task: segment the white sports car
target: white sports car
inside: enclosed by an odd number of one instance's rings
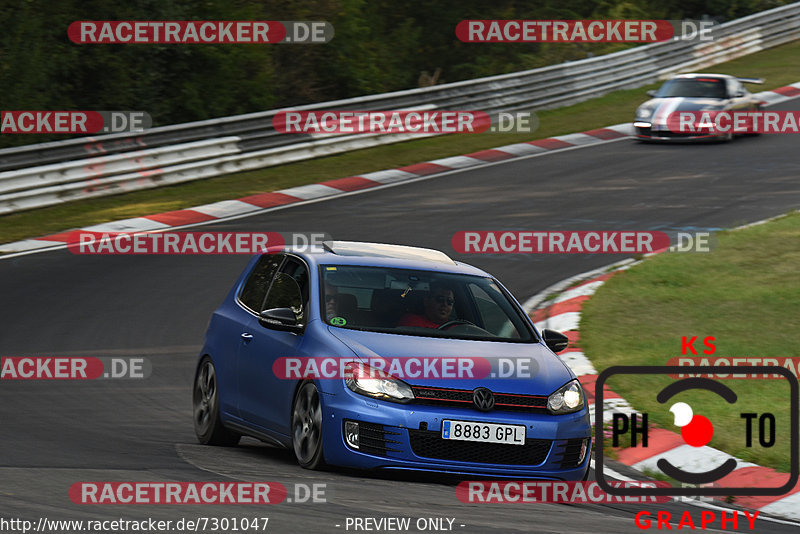
[[[656,91],[647,92],[652,98],[638,107],[634,124],[639,140],[650,141],[702,140],[714,139],[728,141],[732,139],[734,132],[704,131],[678,131],[667,121],[671,114],[686,111],[758,111],[764,103],[744,88],[743,83],[764,83],[761,79],[741,78],[719,74],[690,73],[678,75],[667,81]]]

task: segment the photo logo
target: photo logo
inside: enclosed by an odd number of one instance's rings
[[[601,488],[611,494],[630,495],[669,495],[676,496],[691,495],[714,496],[745,495],[781,495],[791,490],[797,482],[800,469],[798,462],[798,381],[795,375],[783,367],[771,366],[754,366],[747,369],[755,374],[776,374],[788,380],[790,399],[790,415],[789,428],[779,428],[781,434],[790,438],[784,441],[790,448],[790,470],[785,485],[757,488],[745,486],[737,487],[624,488],[612,487],[604,476],[604,439],[598,439],[596,445],[596,476]],[[680,431],[683,441],[691,447],[702,447],[708,444],[714,435],[714,424],[706,417],[698,413],[686,402],[670,402],[681,393],[694,390],[703,390],[715,393],[734,413],[738,406],[738,396],[732,389],[720,382],[707,378],[694,377],[674,381],[657,393],[654,399],[672,414],[673,423]],[[757,432],[758,446],[768,448],[774,446],[777,423],[774,414],[741,411],[738,418],[742,425],[742,446],[749,448],[756,446],[753,434]],[[647,413],[613,413],[611,434],[612,446],[619,446],[622,437],[629,435],[631,447],[648,448],[649,425]],[[696,472],[684,470],[663,457],[658,459],[656,465],[662,473],[682,483],[698,485],[714,483],[732,473],[738,464],[735,458],[729,457],[720,465],[706,471]],[[604,387],[611,377],[619,375],[675,375],[675,366],[614,366],[601,372],[596,382],[596,406],[603,406]],[[683,372],[710,375],[714,373],[731,373],[741,369],[733,366],[692,366],[680,368]],[[597,436],[604,436],[602,409],[595,410],[595,431]]]

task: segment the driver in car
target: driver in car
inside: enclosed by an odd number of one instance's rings
[[[441,284],[431,283],[430,290],[423,300],[424,308],[424,315],[420,315],[412,313],[407,313],[400,318],[398,326],[408,326],[430,328],[434,329],[449,321],[452,313],[455,300],[453,291],[449,288]]]

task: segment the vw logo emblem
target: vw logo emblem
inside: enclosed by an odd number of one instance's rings
[[[474,390],[473,393],[473,403],[478,410],[483,411],[489,411],[493,409],[495,405],[495,401],[493,393],[489,389],[481,387]]]

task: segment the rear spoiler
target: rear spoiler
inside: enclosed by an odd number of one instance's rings
[[[751,84],[762,84],[764,83],[764,79],[760,78],[748,78],[736,77],[739,82]]]

